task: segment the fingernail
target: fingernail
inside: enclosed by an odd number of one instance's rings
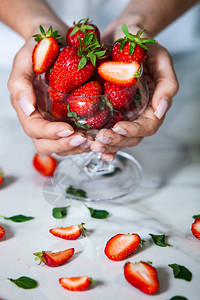
[[[93,142],[94,141],[88,140],[87,140],[82,144],[80,146],[81,148],[86,149],[90,147]]]
[[[33,111],[35,110],[35,108],[32,104],[28,99],[26,95],[21,95],[19,99],[19,102],[18,102],[21,108],[26,115],[26,116],[30,116]]]
[[[80,135],[78,135],[74,136],[69,142],[69,145],[72,146],[78,146],[85,142],[86,138]]]
[[[103,160],[106,161],[113,161],[113,159],[114,159],[112,155],[107,155],[103,157]]]
[[[60,137],[65,137],[69,136],[75,132],[72,130],[66,129],[64,130],[59,132],[56,134]]]
[[[95,148],[91,151],[98,153],[102,153],[106,150],[105,149],[104,147],[99,147]]]
[[[98,137],[100,138],[96,138],[96,140],[104,144],[110,144],[112,142],[112,138],[103,136]]]
[[[113,131],[117,133],[122,135],[126,135],[128,132],[128,131],[119,126],[115,126],[117,127],[112,128]]]
[[[160,101],[160,102],[155,112],[154,113],[155,116],[159,119],[161,119],[164,115],[167,110],[168,106],[168,102],[167,98],[163,97]]]

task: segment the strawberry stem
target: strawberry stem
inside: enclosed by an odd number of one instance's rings
[[[84,225],[86,224],[82,222],[79,226],[79,227],[81,230],[81,235],[85,237],[86,237],[86,233],[87,229],[82,225]]]

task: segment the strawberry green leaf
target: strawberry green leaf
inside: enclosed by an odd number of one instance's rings
[[[37,281],[31,278],[24,276],[22,276],[17,279],[7,278],[9,280],[17,285],[18,287],[26,289],[32,289],[37,287],[38,285]]]
[[[125,45],[127,41],[126,39],[122,39],[120,43],[120,51],[122,52]]]
[[[92,54],[94,53],[89,53],[87,56],[89,57],[91,61],[94,66],[96,65],[96,55]]]
[[[132,55],[134,51],[135,46],[136,44],[132,42],[133,43],[130,43],[129,55]]]
[[[80,29],[79,27],[74,27],[70,34],[70,36],[72,36],[76,34]]]
[[[92,207],[88,207],[86,206],[90,212],[91,217],[93,218],[100,219],[104,219],[108,217],[109,216],[109,212],[105,210],[101,210],[93,209]]]
[[[52,212],[52,216],[57,219],[61,219],[66,217],[67,215],[67,209],[69,206],[65,207],[57,207],[53,208]]]
[[[161,235],[148,234],[152,237],[153,242],[158,246],[163,247],[171,246],[169,244],[165,242],[165,234]]]
[[[200,214],[198,215],[194,215],[193,217],[195,220],[199,218],[200,218]]]
[[[46,35],[44,28],[40,25],[40,30],[43,35]]]
[[[85,46],[89,45],[91,42],[94,36],[94,33],[91,32],[87,33],[84,37],[84,42]]]
[[[130,34],[128,28],[126,24],[123,24],[121,28],[122,28],[122,31],[125,35],[126,36]]]
[[[85,191],[81,189],[77,189],[72,186],[70,186],[66,189],[66,193],[69,195],[76,196],[82,198],[87,198],[87,195]]]
[[[179,279],[183,279],[187,281],[191,281],[192,277],[192,273],[185,267],[177,264],[169,264],[168,266],[172,268],[173,270],[174,277]]]
[[[86,64],[87,62],[87,58],[84,56],[82,56],[81,60],[79,62],[78,66],[78,70],[82,69]]]
[[[182,296],[175,296],[169,299],[170,300],[188,300],[188,299]]]
[[[26,216],[19,214],[21,215],[16,215],[11,217],[7,217],[1,216],[0,217],[6,220],[11,220],[11,221],[20,223],[21,222],[25,222],[33,219],[35,218],[30,216]]]

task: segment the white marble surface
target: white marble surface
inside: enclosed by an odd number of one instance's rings
[[[0,72],[0,167],[4,170],[6,178],[5,182],[0,190],[0,215],[10,216],[20,214],[35,216],[34,220],[22,224],[13,223],[1,219],[0,222],[6,230],[6,235],[0,242],[0,298],[4,300],[19,300],[92,299],[131,299],[144,300],[150,297],[144,294],[128,284],[123,277],[123,266],[125,261],[119,262],[113,262],[108,260],[103,253],[104,246],[108,238],[119,232],[138,232],[142,238],[148,240],[145,247],[127,259],[131,261],[150,260],[157,269],[160,282],[159,292],[150,298],[163,300],[179,294],[191,300],[200,300],[200,242],[192,236],[190,228],[193,221],[192,216],[200,213],[200,111],[200,58],[197,53],[189,53],[185,56],[177,56],[174,60],[180,83],[180,91],[174,100],[173,106],[167,116],[165,122],[156,135],[145,139],[138,147],[126,151],[135,155],[143,166],[144,178],[141,186],[137,192],[122,199],[117,203],[91,204],[92,207],[107,209],[112,215],[106,220],[97,220],[90,217],[87,210],[82,203],[73,201],[69,210],[67,218],[62,220],[56,220],[51,216],[52,208],[50,197],[60,197],[53,189],[49,191],[49,195],[45,194],[46,179],[36,173],[32,166],[32,160],[34,149],[32,142],[24,133],[10,104],[6,84],[9,72]],[[31,253],[42,250],[58,251],[72,246],[76,248],[77,253],[72,261],[62,266],[55,268],[49,268],[45,266],[38,266]],[[75,224],[85,221],[89,232],[88,236],[71,242],[57,239],[49,235],[48,230],[53,227]],[[58,282],[60,276],[90,275],[99,283],[92,289],[81,293],[73,293],[61,288]],[[24,275],[34,278],[39,282],[39,287],[33,290],[22,290],[7,280],[8,277],[17,278]],[[172,271],[167,265],[171,263],[177,263],[185,266],[194,274],[191,282],[173,278]],[[147,236],[150,232],[156,234],[165,233],[172,247],[162,248],[152,244]]]

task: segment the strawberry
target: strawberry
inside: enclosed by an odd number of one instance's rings
[[[146,60],[148,47],[145,45],[148,43],[152,44],[157,43],[157,41],[153,39],[149,39],[143,38],[140,37],[144,30],[142,30],[138,31],[136,35],[131,34],[125,24],[122,25],[122,30],[125,35],[125,38],[118,39],[115,43],[113,48],[112,51],[112,59],[118,61],[127,61],[125,62],[137,61],[143,64]]]
[[[69,277],[61,278],[60,277],[59,282],[63,288],[64,288],[71,291],[83,291],[89,288],[89,287],[93,282],[92,278],[85,276],[82,276],[78,277]]]
[[[55,158],[50,155],[45,156],[38,153],[37,155],[36,153],[33,159],[33,164],[34,168],[44,176],[52,176],[56,168],[57,164],[57,162]]]
[[[198,239],[200,240],[200,218],[196,218],[191,227],[192,234]]]
[[[140,261],[141,262],[135,263],[127,262],[124,267],[124,275],[126,279],[129,283],[143,292],[147,294],[155,294],[159,287],[159,282],[157,276],[157,272],[155,268],[148,263]]]
[[[106,256],[110,259],[116,261],[122,260],[123,259],[134,252],[138,247],[140,242],[140,238],[139,235],[135,234],[118,234],[114,236],[107,242],[107,243],[104,251]]]
[[[57,91],[51,90],[50,95],[52,99],[61,101],[63,99],[61,95],[56,93],[56,91],[65,93],[69,93],[79,86],[85,83],[92,75],[95,69],[96,59],[101,57],[105,54],[105,50],[100,51],[100,46],[98,42],[92,33],[87,33],[84,38],[85,48],[83,48],[82,42],[79,37],[80,49],[74,46],[68,46],[63,49],[57,59],[53,67],[50,75],[49,86]]]
[[[40,260],[40,264],[39,262],[40,265],[42,261],[44,263],[48,266],[51,267],[55,267],[60,265],[64,263],[72,257],[74,253],[74,248],[69,248],[71,249],[66,249],[66,250],[53,253],[51,252],[53,251],[45,251],[33,253],[36,257],[35,256],[35,260]]]
[[[4,177],[4,173],[2,172],[0,172],[0,186],[2,184]]]
[[[71,111],[75,112],[78,116],[83,117],[89,117],[95,114],[98,110],[101,98],[102,89],[100,85],[97,81],[90,81],[83,85],[78,88],[71,93],[67,100],[70,110]]]
[[[109,82],[118,86],[127,87],[132,85],[136,83],[137,79],[137,77],[140,77],[142,70],[141,65],[136,61],[131,62],[113,61],[107,61],[99,66],[98,68],[98,72],[101,77],[105,80]]]
[[[78,23],[74,22],[73,25],[73,27],[70,27],[66,35],[66,40],[68,45],[73,46],[79,47],[79,41],[78,36],[80,37],[83,43],[83,47],[84,45],[84,38],[86,34],[86,33],[91,32],[94,34],[99,41],[100,43],[100,34],[99,30],[96,25],[92,24],[89,20],[89,18],[85,18],[87,19],[82,19],[77,22]]]
[[[0,227],[0,239],[2,239],[5,234],[5,230],[1,225]]]
[[[109,108],[106,106],[102,109],[103,110],[99,109],[96,114],[91,117],[90,118],[76,121],[76,125],[85,129],[99,129],[103,127],[108,120],[109,116]]]
[[[49,232],[55,236],[65,239],[70,240],[74,240],[78,238],[81,235],[85,237],[86,235],[85,236],[86,227],[85,229],[83,225],[86,223],[82,223],[79,225],[74,225],[66,227],[54,228],[49,230]]]
[[[55,116],[57,118],[63,118],[67,117],[68,111],[67,104],[63,102],[57,101],[53,101],[52,104],[52,112],[53,116]]]
[[[58,55],[60,50],[58,40],[60,40],[61,39],[59,33],[58,35],[58,31],[53,31],[52,26],[50,26],[46,34],[42,26],[40,26],[40,28],[41,34],[34,35],[35,39],[37,43],[33,51],[32,56],[33,71],[38,74],[40,74],[46,71],[52,66],[56,59]]]
[[[107,128],[111,128],[118,122],[123,120],[123,115],[120,111],[118,112],[113,112],[113,115],[112,115],[110,120],[109,121],[106,125],[105,127]]]
[[[104,93],[108,98],[114,109],[115,108],[116,110],[120,110],[127,106],[130,102],[132,102],[137,89],[136,85],[134,85],[130,87],[125,88],[118,86],[115,85],[106,81],[105,81],[103,85],[104,87]]]

